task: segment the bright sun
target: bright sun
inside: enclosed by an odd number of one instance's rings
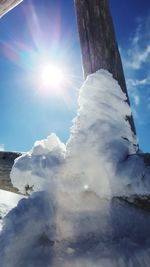
[[[50,87],[56,89],[57,89],[62,86],[64,85],[65,80],[65,76],[62,70],[57,66],[52,64],[48,64],[44,66],[41,73],[42,83],[43,86],[46,87]]]

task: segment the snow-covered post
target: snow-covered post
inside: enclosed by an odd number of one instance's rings
[[[75,4],[76,10],[79,33],[82,55],[84,73],[85,77],[90,74],[93,73],[102,68],[107,70],[112,73],[114,77],[119,83],[124,93],[126,93],[129,104],[128,94],[124,74],[120,54],[119,52],[115,34],[112,18],[110,13],[108,0],[75,0]],[[132,116],[128,118],[132,129],[135,134],[136,132],[133,118]]]

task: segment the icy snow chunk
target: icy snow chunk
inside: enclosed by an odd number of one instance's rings
[[[48,139],[37,141],[36,141],[32,149],[31,153],[34,155],[43,155],[47,154],[51,152],[57,156],[62,157],[60,156],[64,157],[64,156],[66,149],[65,145],[62,143],[56,135],[56,134],[53,133],[46,138]]]
[[[51,134],[47,139],[35,142],[35,143],[31,151],[27,153],[16,159],[13,168],[11,172],[11,180],[14,186],[18,188],[23,194],[30,193],[33,191],[39,191],[48,187],[54,190],[54,186],[55,180],[54,178],[56,175],[60,166],[64,161],[66,149],[64,145],[55,134]]]

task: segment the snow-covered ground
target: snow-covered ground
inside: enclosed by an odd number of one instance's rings
[[[13,208],[17,206],[19,200],[22,199],[22,196],[14,193],[9,192],[2,190],[0,190],[0,230],[1,232],[3,221],[3,219],[8,212]]]

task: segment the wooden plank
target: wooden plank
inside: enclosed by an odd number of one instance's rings
[[[0,17],[4,15],[9,11],[13,9],[15,7],[24,0],[0,0]]]
[[[127,101],[130,105],[126,84],[122,64],[120,54],[118,48],[112,19],[109,8],[108,0],[75,0],[76,13],[81,47],[82,57],[84,73],[85,77],[90,74],[95,72],[101,68],[106,69],[113,74],[114,78],[118,81],[123,91],[127,96]],[[132,115],[131,117],[127,118],[130,123],[132,129],[135,134],[136,132]]]

